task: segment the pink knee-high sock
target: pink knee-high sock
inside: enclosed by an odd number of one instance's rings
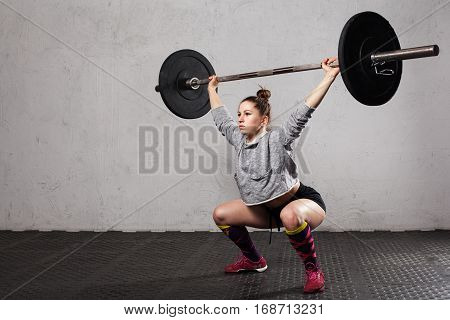
[[[305,221],[296,229],[291,231],[286,229],[286,233],[288,237],[291,244],[300,258],[302,259],[305,265],[305,268],[312,268],[319,267],[317,256],[315,249],[314,240],[312,234],[311,229],[308,223]],[[307,263],[313,263],[311,264]]]
[[[219,228],[239,247],[244,255],[245,256],[252,261],[256,262],[260,260],[261,256],[257,250],[250,237],[248,231],[245,226],[240,226],[218,225]]]

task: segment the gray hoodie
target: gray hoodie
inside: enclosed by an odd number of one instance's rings
[[[243,202],[249,206],[265,203],[286,193],[299,181],[293,146],[293,142],[299,136],[315,109],[309,107],[304,100],[289,116],[282,126],[272,128],[257,135],[250,144],[246,142],[246,135],[241,133],[237,123],[232,117],[224,105],[211,110],[214,121],[218,129],[227,140],[235,149],[235,171],[234,176]]]

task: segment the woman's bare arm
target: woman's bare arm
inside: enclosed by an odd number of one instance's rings
[[[211,108],[214,109],[218,107],[223,106],[222,102],[219,96],[216,91],[216,89],[218,85],[217,77],[214,75],[215,76],[210,76],[209,79],[210,81],[208,85],[208,90]]]
[[[322,60],[322,67],[326,72],[324,77],[317,87],[306,97],[305,101],[307,105],[311,108],[317,108],[319,104],[320,104],[331,85],[334,81],[336,77],[340,72],[339,67],[332,67],[328,66],[336,60],[336,56],[332,58],[326,58]]]

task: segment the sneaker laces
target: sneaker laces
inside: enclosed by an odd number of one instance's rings
[[[310,262],[308,262],[305,266],[305,273],[307,278],[311,280],[315,279],[319,277],[319,269],[317,266]]]
[[[305,265],[305,270],[310,272],[312,271],[316,271],[318,270],[317,266],[313,263],[311,262],[307,262]]]
[[[245,259],[246,259],[245,255],[241,252],[237,255],[236,260],[233,264],[235,267],[240,267]]]

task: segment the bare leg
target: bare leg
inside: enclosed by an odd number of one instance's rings
[[[319,225],[320,225],[325,217],[325,211],[316,203],[309,199],[299,199],[291,202],[283,208],[280,214],[280,217],[286,229],[286,233],[292,245],[296,252],[302,259],[307,269],[318,267],[318,263],[313,236],[311,231]]]
[[[268,215],[269,213],[268,208],[262,205],[249,206],[245,205],[241,199],[236,199],[221,204],[215,208],[213,215],[214,222],[218,225],[234,225],[249,226],[249,227],[265,229],[269,228],[269,222]],[[272,221],[272,227],[276,227],[276,222]]]
[[[261,272],[267,269],[265,261],[254,245],[246,226],[250,226],[256,228],[269,228],[269,212],[267,208],[261,205],[251,206],[245,205],[241,199],[227,201],[215,208],[213,215],[214,221],[218,226],[241,250],[244,256],[254,263],[258,263],[257,267],[247,266],[241,260],[237,261],[238,265],[234,264],[226,267],[226,272],[235,272],[236,270],[247,269],[249,268]]]
[[[286,229],[286,233],[292,246],[295,250],[298,256],[304,261],[306,280],[304,287],[304,293],[312,293],[324,290],[324,276],[319,264],[315,248],[314,239],[311,230],[321,224],[325,217],[325,211],[316,203],[309,199],[298,199],[288,204],[280,213],[280,217]]]
[[[282,212],[280,213],[280,217],[282,221],[284,226],[289,230],[293,230],[301,225],[305,221],[310,225],[311,229],[317,228],[323,221],[326,215],[325,211],[315,202],[309,199],[298,199],[291,202],[283,208]]]

